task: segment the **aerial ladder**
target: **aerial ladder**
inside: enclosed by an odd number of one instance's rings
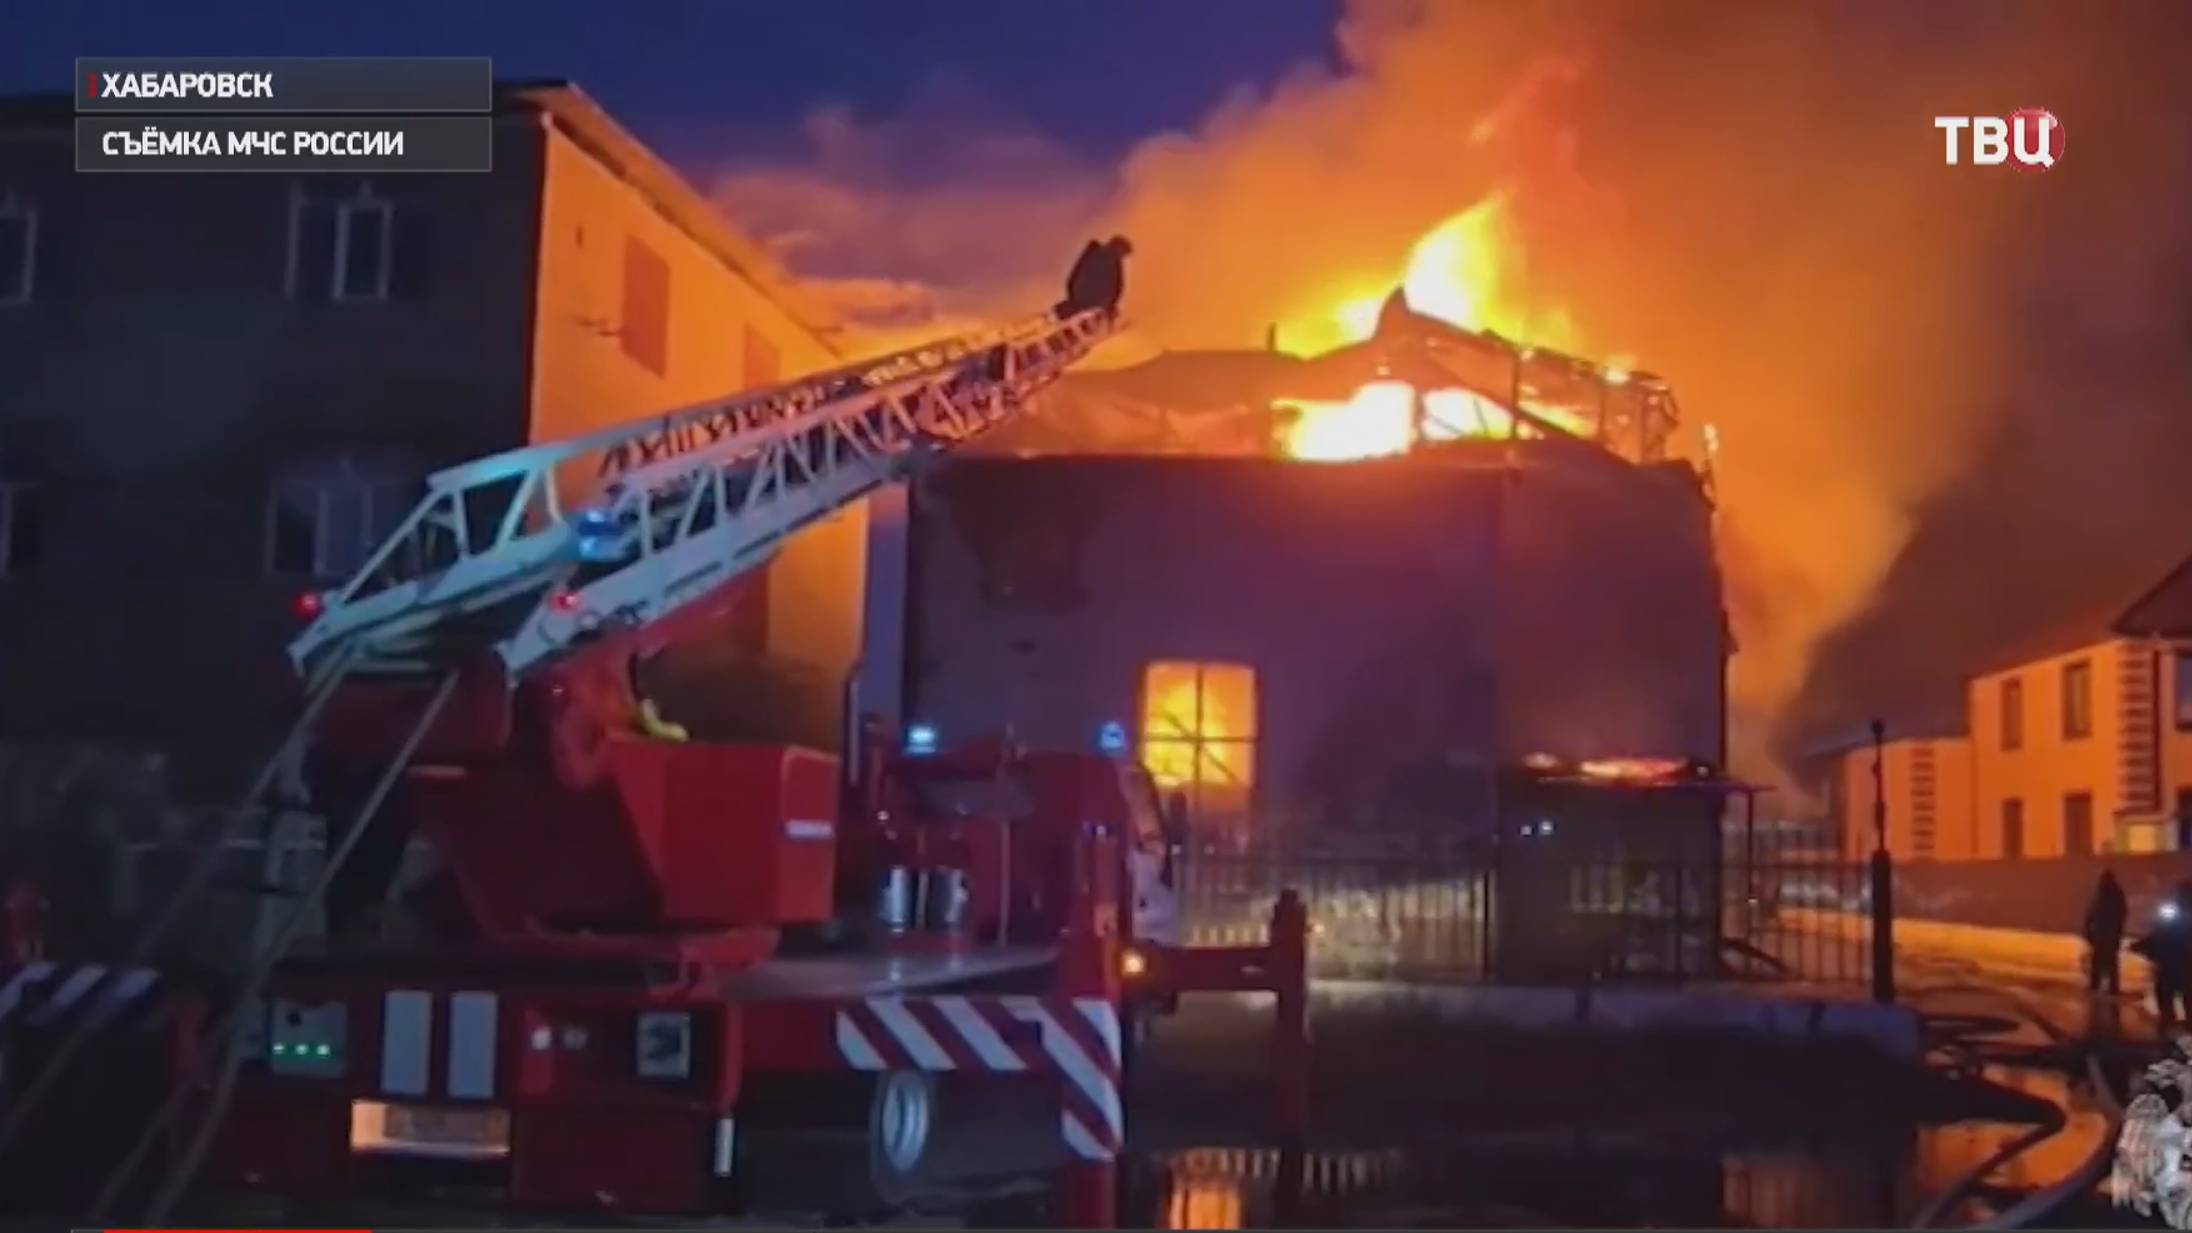
[[[154,1220],[168,1212],[201,1167],[246,1053],[244,1023],[346,862],[414,761],[437,750],[493,748],[513,741],[512,695],[528,687],[556,695],[626,679],[622,661],[704,618],[797,532],[917,473],[924,465],[1002,424],[1116,328],[1110,310],[1023,320],[576,437],[512,450],[433,473],[418,503],[350,580],[298,602],[309,622],[288,648],[303,689],[296,719],[226,819],[264,817],[269,803],[297,782],[304,754],[335,723],[374,725],[385,758],[328,840],[325,862],[269,936],[262,937],[231,997],[192,1050],[186,1081],[145,1125],[95,1206],[108,1211],[191,1114],[199,1119],[148,1206]],[[142,965],[207,887],[228,830],[207,839],[167,903],[149,919],[114,974]],[[0,1151],[17,1139],[91,1038],[81,1031],[63,1038],[0,1120]],[[565,750],[586,744],[599,710],[569,705],[551,725]]]

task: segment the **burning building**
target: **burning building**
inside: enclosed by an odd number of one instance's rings
[[[1675,402],[1659,379],[1514,344],[1419,314],[1396,292],[1364,341],[1303,359],[1274,352],[1170,353],[1136,367],[1069,378],[1043,410],[982,451],[925,479],[912,495],[903,719],[932,726],[943,740],[1007,730],[1031,746],[1107,743],[1134,750],[1166,787],[1184,795],[1203,834],[1236,838],[1295,829],[1386,832],[1467,829],[1495,808],[1497,770],[1537,753],[1570,759],[1640,756],[1724,762],[1725,671],[1731,650],[1712,544],[1709,475],[1670,456]]]

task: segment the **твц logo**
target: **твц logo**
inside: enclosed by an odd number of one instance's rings
[[[2051,112],[2041,108],[2028,107],[2017,110],[2006,119],[1992,116],[1936,116],[1932,123],[1945,134],[1945,164],[1959,165],[1960,135],[1969,128],[1972,165],[1995,166],[2011,160],[2023,167],[2050,168],[2061,158],[2064,146],[2064,126]]]

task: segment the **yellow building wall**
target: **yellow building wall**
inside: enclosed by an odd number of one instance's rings
[[[1886,804],[1887,849],[1897,861],[1928,860],[1946,861],[1974,859],[1976,848],[1972,795],[1971,743],[1960,738],[1905,739],[1886,742],[1880,754]],[[1868,745],[1843,754],[1838,771],[1844,808],[1843,849],[1848,859],[1868,859],[1875,845],[1873,751]],[[1919,764],[1930,758],[1933,774],[1930,835],[1922,834]]]
[[[2192,722],[2179,725],[2179,716],[2192,721],[2192,678],[2192,666],[2180,671],[2177,664],[2180,656],[2192,665],[2192,643],[2160,646],[2160,693],[2162,745],[2161,758],[2162,807],[2166,811],[2176,813],[2176,803],[2180,795],[2192,790]]]
[[[1980,856],[1978,819],[1974,804],[1973,748],[1967,738],[1931,741],[1936,765],[1936,833],[1934,859],[1952,861],[1976,859]]]
[[[2100,642],[2077,650],[1975,678],[1970,684],[1967,712],[1970,717],[1980,854],[1990,859],[2003,856],[2003,802],[2014,799],[2023,800],[2023,857],[2052,857],[2064,855],[2064,796],[2081,791],[2092,794],[2094,842],[2097,850],[2109,850],[2115,841],[2116,815],[2124,800],[2120,778],[2123,752],[2121,658],[2130,648],[2119,642]],[[2063,733],[2063,678],[2065,665],[2083,660],[2091,665],[2091,735],[2067,740]],[[2017,750],[2003,749],[2003,686],[2010,678],[2022,681],[2023,739]]]
[[[649,198],[551,125],[546,130],[530,427],[533,440],[556,438],[722,396],[755,385],[832,366],[831,351],[756,286],[656,209]],[[813,668],[834,688],[859,652],[868,517],[863,503],[803,531],[785,546],[768,569],[767,647],[771,654]],[[628,353],[620,342],[627,245],[634,238],[668,266],[668,305],[664,372],[657,373]],[[777,373],[751,372],[750,329],[775,352]]]

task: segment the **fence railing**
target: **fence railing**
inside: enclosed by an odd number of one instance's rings
[[[1437,869],[1392,859],[1277,858],[1268,856],[1202,855],[1187,861],[1183,900],[1187,940],[1190,945],[1236,945],[1260,941],[1279,891],[1291,888],[1301,895],[1310,917],[1312,975],[1325,978],[1376,978],[1455,982],[1482,979],[1488,957],[1484,924],[1488,891],[1487,870],[1461,866]]]
[[[1367,978],[1439,983],[1516,983],[1753,981],[1863,986],[1871,972],[1869,937],[1818,929],[1803,909],[1869,910],[1867,868],[1854,863],[1552,859],[1537,856],[1503,862],[1446,857],[1429,860],[1269,854],[1196,854],[1185,863],[1182,890],[1187,942],[1202,945],[1242,944],[1258,939],[1278,892],[1289,887],[1301,894],[1311,917],[1311,973],[1318,978]]]

